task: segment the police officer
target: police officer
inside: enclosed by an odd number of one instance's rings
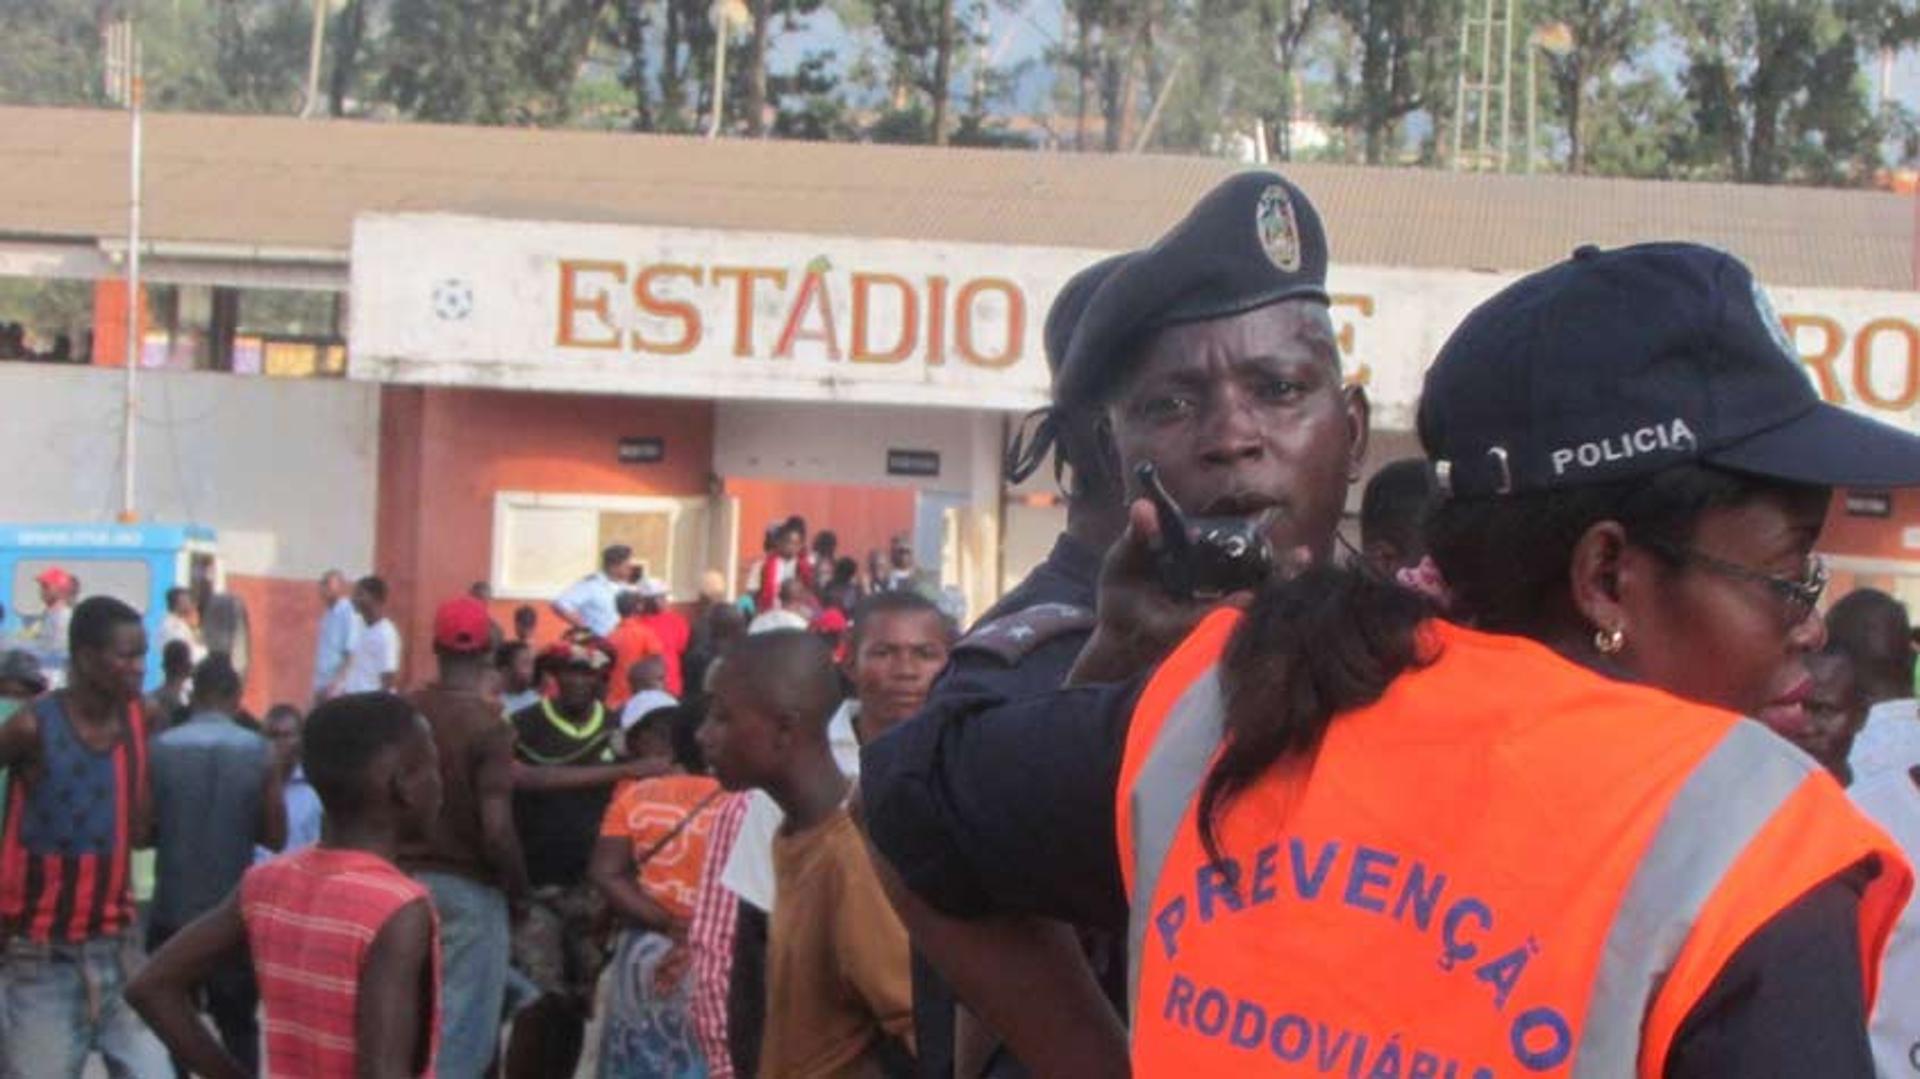
[[[1006,462],[1006,480],[1017,484],[1030,477],[1052,454],[1056,476],[1067,496],[1067,522],[1046,558],[985,614],[951,651],[949,663],[929,697],[928,708],[937,712],[977,696],[1018,699],[1060,687],[1092,630],[1101,556],[1124,525],[1124,501],[1116,467],[1099,441],[1095,411],[1063,402],[1035,413],[1009,449]],[[917,1072],[926,1079],[974,1078],[1013,1079],[1025,1071],[981,1026],[956,1012],[957,998],[923,955],[916,951],[912,960]],[[1090,296],[1127,256],[1114,256],[1084,269],[1067,283],[1049,311],[1044,336],[1048,360],[1056,375]],[[1124,988],[1124,964],[1113,960],[1113,939],[1089,937],[1086,954],[1117,1005]]]
[[[1834,486],[1920,486],[1920,439],[1820,402],[1749,270],[1724,253],[1681,243],[1577,255],[1514,284],[1467,317],[1427,374],[1418,426],[1441,496],[1426,527],[1439,606],[1374,575],[1323,563],[1263,586],[1242,611],[1222,604],[1170,639],[1139,614],[1155,603],[1152,507],[1137,501],[1102,574],[1098,623],[1074,670],[1097,683],[957,713],[939,730],[869,748],[863,778],[873,844],[910,896],[898,904],[917,940],[1038,1072],[1052,1076],[1293,1074],[1434,1075],[1864,1076],[1874,1073],[1864,1034],[1878,960],[1913,871],[1817,765],[1749,716],[1804,723],[1808,657],[1825,639],[1816,608],[1827,578],[1814,548]],[[1099,997],[1046,934],[997,925],[1012,914],[1127,928],[1131,1035],[1101,1021]]]
[[[1062,686],[1092,632],[1101,556],[1125,527],[1125,500],[1136,464],[1152,462],[1173,499],[1193,514],[1270,518],[1274,543],[1327,555],[1366,442],[1367,406],[1362,390],[1344,387],[1325,293],[1326,243],[1317,212],[1297,187],[1272,172],[1248,172],[1222,182],[1155,246],[1096,262],[1069,281],[1049,313],[1045,337],[1054,376],[1054,404],[1008,454],[1008,479],[1019,483],[1043,462],[1050,448],[1068,481],[1068,523],[1046,560],[960,640],[916,730],[936,732],[944,716],[994,700],[1019,699]],[[950,991],[917,958],[915,988],[917,1043],[923,1076],[980,1076],[979,1043],[966,1038],[955,1061]],[[1081,943],[1116,1010],[1123,1002],[1125,963],[1120,941],[1092,932]],[[932,746],[919,734],[908,734],[885,756],[892,767],[916,772],[930,766]],[[1003,1056],[986,1055],[987,1075],[1020,1075]]]

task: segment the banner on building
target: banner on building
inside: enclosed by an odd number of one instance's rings
[[[511,220],[435,214],[370,214],[356,220],[352,254],[350,375],[375,381],[650,396],[859,402],[1017,411],[1045,404],[1049,377],[1041,340],[1045,314],[1057,291],[1073,273],[1106,253],[1090,250]],[[1368,386],[1382,428],[1409,429],[1425,366],[1463,315],[1518,275],[1335,265],[1332,314],[1349,377]],[[1816,388],[1830,401],[1920,431],[1920,297],[1918,293],[1778,288],[1772,298]]]

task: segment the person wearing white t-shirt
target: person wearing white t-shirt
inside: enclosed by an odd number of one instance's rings
[[[1873,1054],[1881,1076],[1920,1075],[1920,911],[1910,896],[1882,953],[1879,996],[1868,1024]],[[1920,769],[1890,769],[1855,784],[1847,790],[1856,805],[1889,835],[1912,860],[1920,855]]]
[[[567,588],[551,604],[554,613],[570,626],[586,629],[603,638],[610,636],[621,620],[615,604],[618,593],[632,589],[633,570],[632,549],[624,545],[613,545],[603,551],[600,571],[583,578]]]
[[[397,684],[401,654],[398,631],[384,613],[388,594],[386,583],[378,577],[366,577],[356,583],[352,597],[353,607],[361,619],[348,653],[347,668],[341,686],[342,693],[357,693],[394,690]]]
[[[626,673],[631,694],[621,708],[619,720],[622,731],[627,731],[648,714],[658,709],[676,707],[680,700],[664,689],[665,665],[663,658],[653,654],[634,663]]]
[[[195,664],[206,657],[208,651],[202,639],[197,611],[193,605],[191,592],[185,588],[176,587],[168,590],[165,597],[167,612],[162,622],[160,633],[162,647],[176,640],[186,642]]]
[[[1914,653],[1908,611],[1898,600],[1884,592],[1865,588],[1853,591],[1835,603],[1827,615],[1828,649],[1847,655],[1854,667],[1859,689],[1869,708],[1865,722],[1853,744],[1848,758],[1854,782],[1864,782],[1887,772],[1901,772],[1920,764],[1920,709],[1916,705],[1913,683]]]

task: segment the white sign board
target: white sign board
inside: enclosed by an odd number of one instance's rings
[[[697,398],[837,401],[1023,411],[1045,403],[1049,384],[1041,337],[1046,311],[1065,280],[1105,251],[506,220],[430,214],[361,215],[353,238],[350,375],[376,381]],[[1350,377],[1368,386],[1381,428],[1409,429],[1425,366],[1464,315],[1518,275],[1337,265],[1331,275],[1332,313]],[[1920,431],[1920,293],[1776,288],[1772,297],[1815,385],[1829,401]]]

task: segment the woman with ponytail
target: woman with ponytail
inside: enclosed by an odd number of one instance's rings
[[[1576,256],[1509,287],[1466,318],[1428,372],[1418,423],[1441,499],[1426,523],[1431,562],[1401,584],[1321,562],[1209,610],[1182,608],[1152,586],[1155,517],[1139,502],[1102,578],[1101,619],[1077,666],[1079,689],[943,718],[935,775],[889,775],[885,752],[869,753],[864,772],[871,837],[917,942],[1022,1056],[1070,1040],[1047,1074],[1449,1076],[1872,1076],[1866,1033],[1880,952],[1912,885],[1912,870],[1824,772],[1774,732],[1806,723],[1807,657],[1825,638],[1816,608],[1826,577],[1814,548],[1833,486],[1920,486],[1920,440],[1820,403],[1748,269],[1721,251],[1666,243]],[[1073,977],[1010,985],[994,969],[1019,959],[943,946],[967,920],[1036,914],[1125,928],[1130,947],[1130,1039],[1102,1024]],[[1064,739],[1087,761],[1083,772],[1007,776],[979,766],[1020,754],[1055,759]],[[930,859],[944,865],[945,891],[912,893]],[[1076,852],[1107,851],[1096,873]]]

